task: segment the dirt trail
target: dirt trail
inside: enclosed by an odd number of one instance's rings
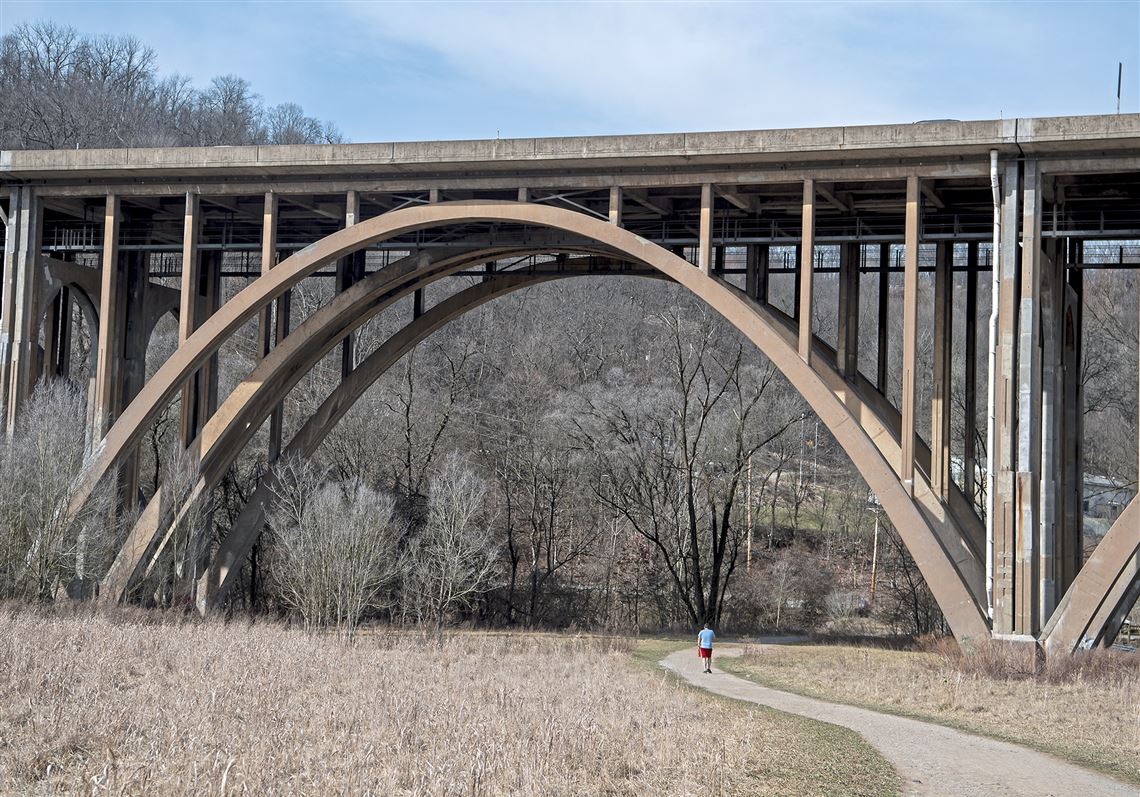
[[[955,795],[959,797],[989,797],[993,795],[1024,795],[1028,797],[1109,796],[1136,797],[1138,789],[1030,749],[933,724],[845,705],[826,702],[760,686],[714,668],[713,674],[704,674],[694,650],[686,649],[670,654],[660,663],[686,680],[713,693],[769,706],[784,711],[846,727],[858,732],[893,765],[902,777],[905,795]],[[733,646],[717,646],[716,656],[739,655],[740,649]]]

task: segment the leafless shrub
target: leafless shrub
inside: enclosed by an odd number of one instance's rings
[[[100,573],[110,552],[114,535],[109,529],[108,509],[113,495],[111,489],[99,488],[76,518],[68,520],[67,507],[75,481],[84,464],[86,412],[83,399],[74,388],[61,379],[39,384],[18,418],[14,433],[0,451],[0,596],[47,601],[74,580],[85,581]]]
[[[271,572],[281,602],[299,615],[307,628],[334,627],[351,636],[366,609],[381,605],[400,568],[397,546],[402,530],[396,517],[393,497],[380,493],[359,482],[325,483],[323,474],[303,460],[287,459],[277,469],[273,506],[268,518],[271,531]]]
[[[923,648],[938,655],[941,663],[965,675],[986,677],[997,680],[1033,680],[1053,684],[1080,682],[1102,683],[1107,685],[1135,683],[1140,678],[1140,658],[1132,654],[1100,648],[1077,652],[1071,655],[1042,656],[1035,645],[997,641],[984,641],[963,649],[952,638],[936,637],[924,643]]]
[[[496,551],[489,521],[483,516],[487,485],[458,455],[450,455],[431,479],[427,522],[410,543],[403,593],[405,614],[410,612],[419,622],[432,622],[438,629],[454,612],[466,607],[489,586],[496,569]]]

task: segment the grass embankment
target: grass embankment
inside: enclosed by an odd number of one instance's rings
[[[1035,672],[1031,650],[995,647],[966,656],[951,650],[924,652],[848,646],[815,646],[787,648],[765,647],[762,652],[748,652],[738,660],[722,659],[722,667],[769,687],[929,721],[1041,750],[1132,783],[1140,784],[1140,660],[1102,650],[1085,659],[1056,663]]]
[[[352,646],[271,625],[146,624],[103,617],[43,617],[20,609],[0,612],[0,794],[61,792],[127,794],[543,794],[878,794],[895,792],[882,777],[848,780],[863,764],[850,749],[810,748],[821,736],[779,718],[724,703],[713,707],[667,677],[653,677],[631,660],[631,644],[596,638],[458,635],[434,640],[407,634],[364,634]]]

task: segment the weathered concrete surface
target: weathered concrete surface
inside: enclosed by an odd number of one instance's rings
[[[661,664],[693,684],[720,695],[759,704],[855,730],[885,757],[903,777],[905,795],[954,795],[958,797],[991,797],[998,795],[1033,797],[1120,797],[1136,797],[1136,788],[1030,749],[915,720],[809,698],[763,687],[719,670],[715,665],[716,657],[740,655],[739,646],[717,646],[714,657],[714,673],[705,675],[693,650],[678,651],[666,657]]]
[[[426,165],[442,175],[469,172],[473,165],[480,171],[569,167],[654,166],[844,160],[857,153],[861,159],[873,158],[878,150],[884,158],[894,159],[928,156],[987,156],[992,147],[1010,153],[1088,152],[1135,147],[1140,133],[1140,114],[1107,115],[974,121],[938,121],[885,125],[606,136],[312,145],[113,149],[0,152],[0,175],[28,179],[47,177],[185,176],[223,171],[232,176],[266,176],[362,173],[391,175],[409,171],[423,172]]]

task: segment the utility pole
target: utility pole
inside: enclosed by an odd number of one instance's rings
[[[876,510],[873,512],[875,520],[873,540],[873,549],[871,569],[870,593],[869,602],[873,606],[875,597],[877,577],[877,556],[880,526],[880,511]]]
[[[1122,77],[1122,72],[1123,66],[1122,62],[1118,62],[1118,80],[1116,96],[1116,113],[1119,114],[1121,105]]]
[[[752,513],[752,456],[750,455],[748,459],[747,466],[746,497],[746,521],[747,535],[746,556],[746,573],[751,573],[753,536]]]

